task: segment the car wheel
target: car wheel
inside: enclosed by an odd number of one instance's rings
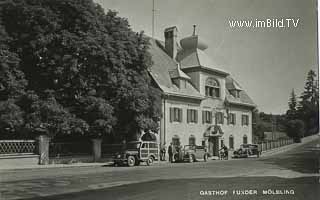
[[[129,167],[133,167],[134,166],[136,161],[134,160],[136,160],[134,156],[128,156],[128,165]]]
[[[150,166],[152,165],[154,160],[153,157],[149,157],[147,161],[147,165]]]
[[[208,155],[206,153],[204,156],[204,162],[207,162],[208,158]]]

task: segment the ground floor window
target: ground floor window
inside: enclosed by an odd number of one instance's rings
[[[229,147],[230,149],[234,149],[234,138],[235,137],[231,136],[229,138]]]
[[[180,146],[180,140],[179,136],[175,135],[174,137],[173,135],[172,142],[173,146]]]
[[[243,137],[243,144],[247,144],[248,142],[247,136],[245,134]]]
[[[196,139],[194,135],[191,135],[189,138],[189,145],[196,145]]]

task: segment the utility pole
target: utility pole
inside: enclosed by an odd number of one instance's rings
[[[154,38],[154,33],[155,19],[155,5],[154,1],[156,0],[152,0],[152,38]]]
[[[272,113],[270,114],[271,116],[270,115],[271,119],[271,123],[272,133],[272,142],[274,139],[274,121]]]

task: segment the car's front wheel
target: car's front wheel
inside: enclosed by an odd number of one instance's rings
[[[133,167],[135,165],[136,161],[134,160],[136,160],[134,156],[128,156],[128,165],[129,167]]]
[[[190,153],[189,158],[189,163],[195,162],[194,161],[194,159],[192,155]]]
[[[147,161],[147,165],[150,166],[152,165],[154,161],[153,157],[149,157]]]

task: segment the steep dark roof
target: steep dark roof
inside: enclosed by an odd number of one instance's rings
[[[153,65],[149,71],[152,77],[156,82],[160,88],[165,94],[170,95],[192,98],[201,99],[206,98],[200,94],[196,88],[187,80],[186,88],[183,87],[179,88],[172,82],[171,76],[173,75],[178,77],[187,78],[187,76],[182,70],[178,70],[177,66],[177,62],[165,53],[163,42],[150,38],[149,40],[150,44],[149,51],[152,57]],[[236,81],[231,78],[231,76],[226,76],[226,100],[228,103],[247,106],[254,107],[256,106],[252,100]],[[236,98],[230,94],[229,90],[233,89],[241,90],[239,91],[240,98]],[[181,71],[183,73],[177,73]]]
[[[151,68],[150,73],[153,78],[157,83],[162,91],[167,94],[192,98],[202,99],[203,97],[192,85],[189,81],[187,81],[186,88],[179,88],[175,85],[172,82],[169,72],[177,69],[177,63],[165,53],[163,46],[160,42],[154,39],[149,40],[150,44],[149,51],[152,57],[153,64]]]

